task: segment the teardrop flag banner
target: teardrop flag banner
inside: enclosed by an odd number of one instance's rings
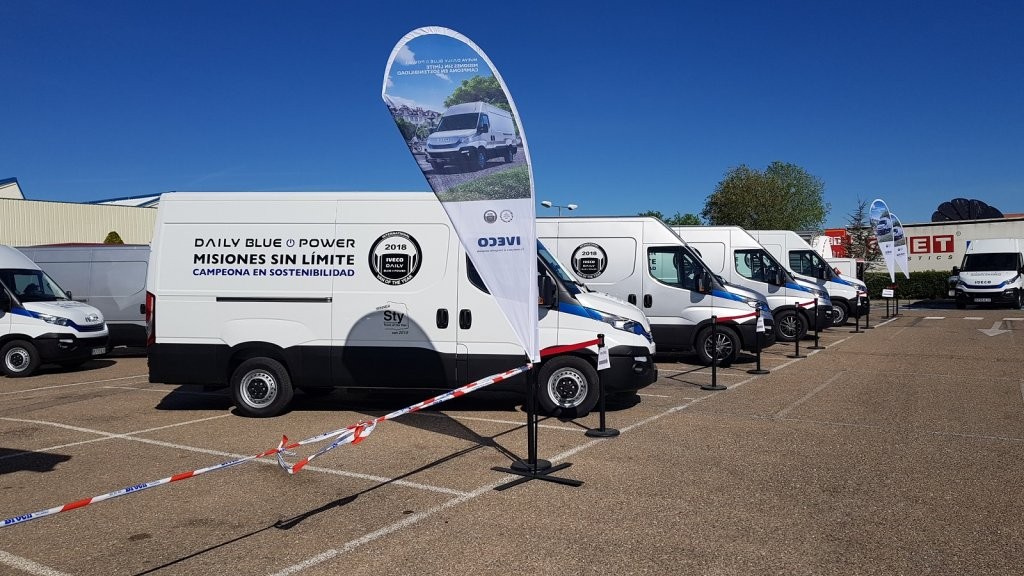
[[[908,252],[908,243],[906,238],[904,229],[900,220],[895,214],[891,214],[893,224],[892,229],[894,249],[894,256],[895,264],[908,280],[909,279]]]
[[[422,173],[444,207],[474,267],[510,323],[530,361],[539,362],[537,264],[533,176],[523,127],[514,103],[501,76],[483,51],[463,35],[442,27],[423,27],[408,33],[395,46],[387,63],[382,90],[383,98]]]
[[[877,242],[884,259],[891,281],[895,284],[894,259],[894,251],[893,228],[892,216],[885,202],[880,199],[876,199],[871,203],[869,214],[870,222],[874,230]]]

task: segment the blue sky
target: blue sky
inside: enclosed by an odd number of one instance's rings
[[[825,181],[829,225],[842,225],[858,200],[882,197],[905,224],[928,221],[937,204],[955,197],[978,198],[1008,213],[1024,210],[1024,2],[1001,0],[974,3],[937,1],[895,2],[784,1],[664,2],[275,2],[4,2],[0,7],[0,67],[6,81],[0,96],[0,178],[17,177],[28,198],[81,201],[175,190],[429,190],[380,97],[385,64],[394,45],[408,30],[427,25],[446,26],[467,35],[487,53],[508,85],[520,114],[532,157],[538,200],[579,204],[578,215],[632,214],[645,210],[697,213],[728,169],[743,164],[762,169],[774,160],[795,163]]]

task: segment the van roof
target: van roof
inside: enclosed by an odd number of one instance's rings
[[[511,116],[510,112],[486,102],[478,101],[474,102],[456,104],[448,108],[444,111],[444,115],[454,114],[473,113],[485,112],[492,114],[496,112],[506,116]]]
[[[169,192],[162,195],[161,203],[185,200],[190,201],[231,201],[240,200],[281,201],[285,202],[318,200],[323,201],[348,200],[381,200],[385,195],[389,200],[400,201],[422,201],[430,199],[437,200],[434,192],[345,192],[341,191],[325,192],[220,192],[212,191],[208,192]]]
[[[0,245],[0,268],[7,269],[29,269],[38,270],[39,266],[18,250],[15,248],[5,245]]]

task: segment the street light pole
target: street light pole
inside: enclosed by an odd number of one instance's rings
[[[571,203],[566,205],[555,205],[550,201],[545,200],[541,202],[541,205],[546,208],[558,208],[558,216],[560,217],[562,208],[566,208],[568,210],[574,210],[579,206]]]

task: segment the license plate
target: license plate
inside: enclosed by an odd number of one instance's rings
[[[106,353],[106,348],[101,347],[99,348],[93,348],[92,351],[92,355],[101,355]]]
[[[976,297],[978,298],[974,298],[974,302],[981,303],[987,303],[991,302],[991,298],[985,297]]]

